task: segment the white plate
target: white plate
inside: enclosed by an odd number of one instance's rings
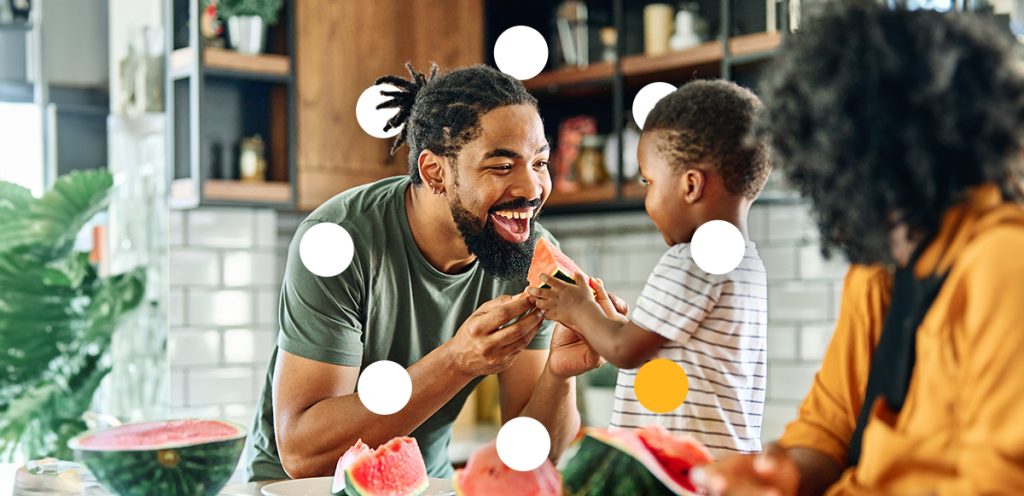
[[[331,489],[332,477],[318,477],[277,482],[263,487],[261,491],[264,496],[331,496]],[[454,494],[449,480],[431,478],[429,487],[421,496],[441,496]]]

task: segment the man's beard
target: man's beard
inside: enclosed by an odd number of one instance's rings
[[[527,240],[521,243],[514,243],[507,241],[497,234],[489,211],[485,225],[479,226],[479,219],[464,207],[459,197],[457,195],[448,203],[456,225],[470,253],[475,255],[485,271],[503,279],[515,281],[526,281],[538,235],[535,225],[538,211],[529,221],[530,234]],[[491,211],[508,210],[539,206],[539,201],[518,200],[494,207]]]

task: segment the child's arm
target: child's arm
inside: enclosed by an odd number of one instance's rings
[[[598,304],[594,291],[600,292],[599,296],[605,299],[603,284],[591,285],[589,278],[580,272],[576,277],[576,284],[570,284],[546,275],[540,277],[550,288],[529,288],[528,293],[549,320],[555,320],[580,333],[595,351],[616,367],[630,369],[639,367],[654,355],[668,340],[664,337],[639,327],[613,311],[609,313]]]

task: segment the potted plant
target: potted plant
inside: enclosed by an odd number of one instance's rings
[[[71,460],[66,441],[87,428],[83,415],[89,410],[95,392],[111,368],[109,352],[113,332],[122,316],[139,305],[144,298],[145,276],[144,268],[108,277],[101,276],[87,253],[74,248],[76,236],[93,216],[105,208],[113,179],[107,171],[75,172],[58,179],[52,190],[37,199],[21,186],[0,181],[0,270],[0,366],[0,461],[16,462],[48,456]]]
[[[217,11],[221,18],[227,20],[229,39],[232,48],[240,52],[250,54],[258,54],[263,52],[265,44],[267,26],[276,24],[279,11],[282,6],[283,0],[217,0]]]

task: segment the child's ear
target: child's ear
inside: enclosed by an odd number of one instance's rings
[[[681,174],[680,181],[680,187],[683,194],[683,199],[690,204],[694,204],[702,198],[703,193],[706,183],[706,176],[703,171],[696,169],[688,169]]]

